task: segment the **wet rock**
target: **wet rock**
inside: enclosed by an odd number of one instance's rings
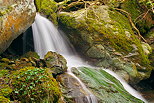
[[[79,51],[84,55],[95,61],[96,62],[92,62],[97,66],[102,66],[111,69],[119,74],[123,75],[123,79],[124,78],[130,83],[136,83],[140,81],[149,77],[151,72],[151,68],[149,58],[148,60],[148,56],[151,52],[151,49],[147,43],[142,43],[140,39],[137,36],[132,29],[133,28],[130,24],[129,20],[123,15],[119,12],[113,9],[110,9],[110,7],[106,5],[101,5],[103,6],[89,6],[88,8],[79,10],[78,11],[68,12],[63,12],[59,13],[59,25],[67,35],[72,43],[78,51]]]
[[[32,0],[20,0],[16,1],[12,0],[1,0],[0,5],[0,17],[1,15],[0,22],[0,53],[1,53],[6,50],[14,39],[16,38],[27,29],[28,29],[33,22],[35,17],[36,10],[35,9],[34,1]]]
[[[106,72],[102,69],[101,68],[97,69],[85,67],[80,67],[76,69],[72,69],[73,73],[83,81],[81,82],[84,82],[89,90],[98,98],[98,103],[144,103],[143,101],[136,98],[130,94],[125,90],[123,86],[117,79]]]
[[[58,82],[59,80],[62,86],[61,87],[63,91],[62,90],[64,98],[67,102],[72,103],[87,103],[88,101],[86,96],[86,94],[87,96],[86,91],[84,91],[82,87],[78,81],[72,76],[68,74],[63,74],[59,76],[58,77]]]

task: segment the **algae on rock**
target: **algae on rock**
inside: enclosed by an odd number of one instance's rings
[[[80,67],[77,69],[73,69],[73,73],[75,73],[86,85],[98,99],[98,102],[101,103],[144,103],[143,101],[137,98],[136,98],[127,92],[122,85],[117,79],[106,72],[102,69],[101,68],[97,69],[85,67]]]

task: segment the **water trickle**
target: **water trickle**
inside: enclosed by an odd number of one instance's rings
[[[79,78],[78,78],[71,72],[71,68],[73,67],[88,66],[74,51],[70,43],[66,39],[64,36],[65,35],[61,35],[51,22],[45,18],[38,14],[37,13],[35,20],[35,21],[32,26],[33,30],[33,34],[34,42],[35,51],[39,54],[41,58],[43,58],[45,54],[49,51],[57,52],[58,53],[64,56],[67,61],[67,65],[69,69],[68,70],[68,74],[69,74],[75,78],[79,82],[83,89],[84,90],[85,90],[88,95],[86,96],[88,103],[96,103],[98,102],[96,98],[86,87]],[[129,93],[138,98],[144,101],[145,101],[143,97],[133,89],[122,79],[113,72],[109,70],[103,69],[106,71],[110,74],[114,76],[116,78],[122,83],[124,87]]]

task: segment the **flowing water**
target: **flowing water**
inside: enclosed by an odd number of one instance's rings
[[[57,52],[58,53],[64,56],[67,61],[67,65],[69,69],[68,70],[68,74],[70,74],[72,76],[79,82],[83,89],[87,94],[86,96],[88,103],[97,103],[97,99],[96,98],[86,87],[79,78],[78,78],[71,72],[71,68],[73,67],[88,66],[77,54],[69,42],[64,36],[65,35],[61,35],[54,25],[47,19],[38,14],[37,13],[35,20],[35,21],[32,26],[33,30],[34,45],[35,51],[39,54],[41,58],[43,58],[45,54],[49,51]],[[123,85],[126,90],[131,94],[136,97],[145,101],[140,94],[130,87],[124,80],[119,77],[113,72],[109,70],[103,69],[106,71],[110,74],[117,78]]]

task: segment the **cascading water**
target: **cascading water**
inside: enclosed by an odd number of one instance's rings
[[[97,103],[97,100],[95,96],[91,93],[81,81],[81,80],[74,75],[71,71],[71,67],[75,66],[76,67],[83,65],[81,61],[82,61],[76,54],[70,44],[66,39],[64,42],[64,38],[66,37],[62,37],[58,31],[51,22],[47,19],[38,14],[37,13],[35,20],[35,21],[32,26],[33,30],[34,45],[35,51],[39,54],[41,58],[43,58],[45,54],[49,51],[57,52],[58,53],[64,56],[67,61],[67,65],[69,69],[68,70],[68,74],[74,77],[80,84],[85,92],[87,93],[86,96],[88,103]]]
[[[41,58],[43,58],[45,54],[49,51],[57,52],[58,53],[64,56],[67,61],[68,64],[67,65],[69,69],[68,70],[68,74],[69,74],[75,78],[80,84],[87,94],[86,98],[87,98],[88,103],[97,103],[97,99],[96,98],[86,87],[81,81],[81,80],[74,75],[71,71],[71,67],[89,66],[76,54],[71,46],[71,44],[65,39],[64,35],[61,35],[51,22],[47,19],[38,14],[37,13],[35,20],[35,21],[32,26],[33,30],[34,45],[35,51],[39,54]],[[111,71],[103,69],[106,71],[110,74],[117,78],[123,85],[126,90],[131,94],[136,97],[144,101],[145,101],[140,94],[133,89],[125,82],[114,73]]]

